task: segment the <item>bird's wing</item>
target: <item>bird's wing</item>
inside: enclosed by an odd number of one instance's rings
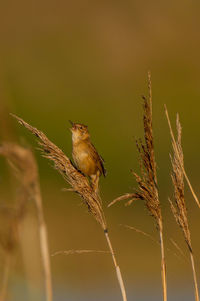
[[[107,172],[106,171],[105,167],[104,166],[104,162],[105,162],[103,158],[99,155],[94,145],[92,144],[91,144],[93,152],[92,152],[94,160],[97,162],[99,169],[104,176],[105,177]]]
[[[102,168],[102,172],[104,176],[105,177],[107,173],[107,172],[104,166],[104,162],[105,162],[103,158],[99,155],[101,168]]]

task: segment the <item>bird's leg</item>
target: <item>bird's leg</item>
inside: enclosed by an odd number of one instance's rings
[[[91,181],[92,187],[96,194],[100,193],[99,192],[99,188],[98,187],[100,174],[98,170],[97,173],[93,175],[91,175]]]

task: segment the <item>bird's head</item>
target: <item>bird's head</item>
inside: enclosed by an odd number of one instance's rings
[[[71,122],[73,121],[68,121],[71,123],[72,127],[70,129],[72,133],[72,138],[73,142],[78,142],[82,140],[86,140],[85,139],[89,138],[88,126],[82,124],[76,123]]]

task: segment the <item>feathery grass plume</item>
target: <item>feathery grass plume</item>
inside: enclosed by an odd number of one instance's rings
[[[111,242],[109,237],[106,220],[104,214],[102,205],[102,201],[100,197],[94,190],[89,183],[88,179],[74,167],[69,158],[53,143],[49,140],[43,132],[34,127],[30,125],[22,119],[15,115],[11,114],[21,124],[26,128],[39,139],[38,142],[41,148],[42,155],[46,158],[54,162],[54,167],[72,187],[72,188],[68,190],[76,192],[81,198],[87,206],[89,211],[101,226],[104,232],[109,249],[112,257],[116,272],[119,285],[121,290],[123,301],[127,301],[126,293],[120,269],[117,263],[116,259]]]
[[[16,144],[8,143],[3,143],[0,147],[0,154],[6,157],[9,163],[13,169],[16,175],[19,180],[21,185],[21,189],[18,198],[19,198],[17,206],[17,220],[19,224],[21,220],[24,216],[26,212],[27,200],[32,200],[35,202],[37,211],[38,219],[38,227],[39,231],[40,245],[43,269],[45,280],[45,288],[47,301],[52,301],[52,289],[51,278],[50,259],[48,247],[48,242],[47,231],[43,213],[42,202],[39,183],[37,165],[33,154],[31,150],[20,146]]]
[[[177,223],[180,227],[182,231],[187,245],[190,253],[194,281],[195,295],[195,301],[199,301],[199,297],[197,279],[195,268],[194,259],[191,241],[191,236],[189,228],[186,203],[185,201],[184,188],[184,176],[183,172],[184,164],[184,158],[181,143],[181,125],[179,119],[179,115],[177,114],[176,124],[177,132],[177,141],[172,140],[173,152],[173,156],[170,156],[172,165],[172,172],[171,176],[174,189],[174,198],[175,202],[173,203],[169,198],[169,200],[173,214]]]
[[[198,198],[195,192],[187,175],[185,169],[183,165],[181,165],[181,158],[179,158],[179,151],[176,145],[176,143],[172,128],[171,123],[169,117],[168,111],[166,105],[164,107],[167,120],[169,128],[172,141],[174,149],[174,152],[176,152],[177,159],[179,160],[180,166],[182,169],[183,174],[189,187],[194,199],[196,202],[199,208],[200,208],[200,203]]]
[[[166,267],[165,262],[164,246],[163,237],[163,226],[161,210],[159,197],[158,192],[157,181],[156,164],[154,152],[153,132],[152,123],[152,98],[151,75],[148,71],[148,84],[149,94],[148,98],[142,97],[144,102],[143,104],[144,116],[143,114],[144,137],[144,142],[140,139],[136,141],[136,145],[140,156],[139,160],[140,162],[141,176],[140,176],[133,172],[135,178],[138,185],[136,192],[127,194],[114,200],[112,203],[113,204],[117,201],[130,199],[130,201],[126,204],[130,205],[133,201],[140,200],[145,201],[145,204],[150,214],[154,218],[157,227],[159,231],[160,238],[161,254],[161,270],[163,290],[163,300],[166,301],[167,299]]]

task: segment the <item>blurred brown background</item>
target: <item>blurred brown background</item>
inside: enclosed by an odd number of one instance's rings
[[[179,111],[183,130],[183,145],[186,169],[196,191],[199,196],[199,154],[200,150],[199,133],[200,87],[199,83],[200,65],[200,20],[199,16],[200,4],[198,0],[190,1],[179,0],[167,1],[46,1],[8,1],[0,2],[0,128],[1,140],[16,140],[26,145],[36,146],[33,137],[9,116],[9,112],[13,112],[46,133],[46,135],[71,157],[71,135],[68,129],[68,119],[88,124],[93,142],[105,160],[108,173],[106,179],[101,178],[101,191],[112,240],[124,276],[129,300],[161,300],[160,257],[159,247],[149,239],[120,225],[129,224],[149,233],[157,240],[158,236],[153,223],[142,203],[136,203],[129,207],[124,207],[124,202],[107,209],[107,204],[114,198],[133,189],[136,185],[130,169],[139,170],[137,153],[133,137],[143,136],[141,95],[147,93],[147,71],[151,69],[153,89],[153,109],[155,146],[158,171],[160,196],[163,212],[165,231],[166,250],[169,300],[193,300],[193,284],[190,264],[178,254],[178,258],[173,254],[177,251],[170,242],[170,237],[177,241],[187,256],[187,252],[181,232],[177,227],[170,211],[167,199],[172,194],[169,153],[171,149],[169,133],[163,107],[166,102],[174,126],[175,113]],[[101,229],[89,214],[77,195],[62,191],[66,184],[59,174],[51,168],[51,164],[35,151],[39,167],[44,209],[48,230],[51,254],[58,250],[79,249],[92,249],[103,250],[107,249]],[[51,258],[54,295],[54,300],[86,301],[93,300],[121,300],[116,278],[110,256],[106,254],[81,254],[83,255],[56,256]],[[36,224],[37,220],[34,205],[29,203],[30,211],[25,225],[27,253],[27,261],[31,264],[28,271],[23,263],[21,250],[17,250],[9,282],[9,300],[44,300],[41,267]],[[199,210],[186,186],[186,195],[198,276],[200,281]],[[1,157],[0,188],[0,199],[2,204],[13,201],[17,188],[13,185],[6,162]],[[3,256],[1,256],[1,271],[4,264]]]

